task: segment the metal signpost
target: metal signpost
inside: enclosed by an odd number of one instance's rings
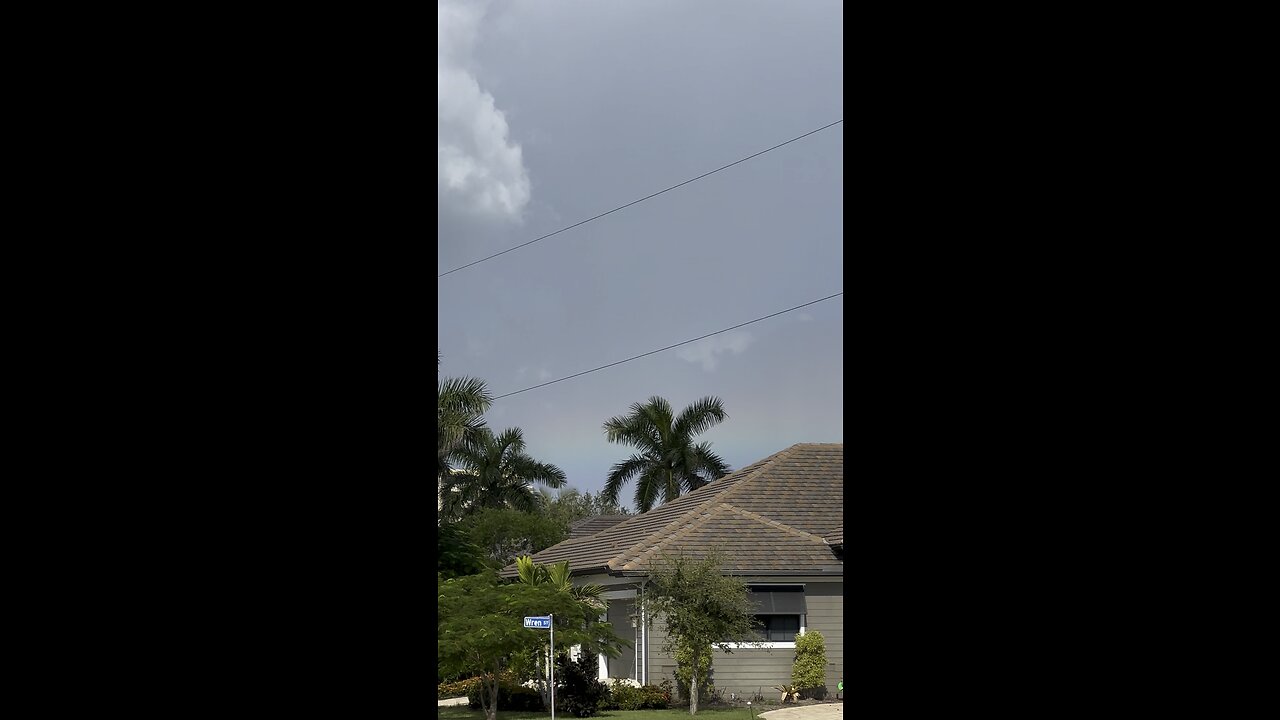
[[[555,720],[555,691],[554,668],[555,657],[554,654],[554,625],[553,621],[554,616],[553,614],[546,616],[524,616],[524,628],[547,629],[550,631],[550,660],[549,664],[550,674],[551,702],[551,720]]]

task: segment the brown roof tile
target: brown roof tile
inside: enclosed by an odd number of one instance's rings
[[[835,528],[836,529],[830,531],[824,536],[824,540],[830,545],[835,546],[843,546],[843,528],[842,523]]]
[[[570,526],[568,539],[572,539],[589,536],[609,528],[631,517],[626,515],[601,515],[580,520]]]
[[[798,444],[712,482],[703,487],[641,515],[624,517],[616,524],[588,536],[574,537],[532,556],[537,564],[568,560],[575,575],[608,571],[644,571],[655,556],[667,554],[703,555],[715,546],[722,550],[728,571],[764,571],[842,574],[842,562],[834,557],[825,539],[833,532],[842,532],[843,504],[843,443],[829,444]],[[501,571],[506,577],[515,575],[514,564]]]

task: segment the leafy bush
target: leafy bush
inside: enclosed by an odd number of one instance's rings
[[[642,708],[644,703],[644,694],[643,689],[626,685],[615,685],[611,690],[605,704],[605,709],[616,710],[637,710]]]
[[[670,705],[672,694],[672,686],[670,681],[663,681],[662,685],[646,685],[642,687],[637,687],[627,684],[615,683],[611,685],[609,695],[602,701],[600,709],[609,710],[667,709]]]
[[[667,709],[670,704],[673,692],[672,683],[668,680],[664,680],[658,686],[652,685],[645,685],[641,689],[643,696],[642,708],[647,709]]]
[[[525,687],[517,682],[513,673],[503,673],[499,677],[498,702],[497,706],[499,710],[538,711],[543,710],[545,706],[540,693],[535,689]],[[480,693],[487,692],[481,678],[474,678],[463,682],[472,683],[467,693],[469,705],[472,709],[478,709],[482,707]]]
[[[677,663],[675,675],[681,699],[688,700],[690,696],[689,690],[692,677],[692,653],[685,645],[676,649],[674,657]],[[699,665],[698,679],[699,699],[704,699],[714,690],[714,686],[710,679],[710,673],[712,660],[710,647],[702,655]]]
[[[469,695],[474,687],[478,687],[480,678],[474,677],[458,681],[442,683],[438,686],[438,699],[445,699]]]
[[[570,661],[566,655],[561,655],[557,658],[556,673],[557,685],[556,700],[557,710],[578,717],[588,717],[596,715],[601,705],[609,696],[609,687],[596,678],[597,664],[595,656],[585,653],[576,661]]]
[[[823,699],[826,695],[825,678],[826,660],[824,639],[820,632],[811,630],[796,638],[796,657],[792,673],[792,682],[801,692],[804,697]]]

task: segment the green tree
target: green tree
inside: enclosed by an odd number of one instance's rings
[[[441,481],[441,514],[442,518],[455,519],[487,507],[495,508],[510,507],[531,513],[541,509],[542,497],[533,489],[533,482],[556,489],[564,485],[566,474],[557,466],[535,460],[526,453],[523,432],[518,428],[509,428],[497,436],[488,427],[475,430],[472,437],[453,450],[450,456],[462,468]]]
[[[824,638],[819,631],[809,630],[803,635],[797,637],[795,643],[796,657],[792,672],[792,684],[805,695],[822,699],[826,693],[825,680],[826,662]]]
[[[604,587],[594,584],[574,585],[571,580],[571,575],[568,561],[547,565],[536,565],[528,555],[516,559],[518,581],[531,586],[541,586],[553,588],[559,592],[566,593],[595,610],[597,614],[605,612],[608,603],[604,600]],[[545,703],[549,701],[549,687],[546,681],[545,664],[547,657],[547,648],[540,648],[541,651],[532,658],[533,678],[538,685]]]
[[[438,573],[445,579],[479,573],[489,569],[485,562],[486,558],[484,551],[471,540],[466,528],[456,523],[445,523],[438,528],[437,538],[438,544]]]
[[[460,522],[459,526],[465,529],[465,537],[473,544],[490,568],[499,569],[513,563],[518,556],[533,554],[563,541],[567,536],[567,526],[561,520],[545,512],[530,513],[510,508],[481,508]]]
[[[438,462],[437,476],[439,481],[447,479],[451,473],[450,455],[485,426],[483,415],[490,407],[492,400],[484,382],[475,378],[461,377],[457,378],[443,378],[438,381],[438,414],[437,418]],[[442,361],[438,351],[438,365]]]
[[[690,668],[698,668],[704,664],[704,657],[717,648],[726,653],[733,651],[729,643],[758,643],[758,627],[747,585],[740,580],[722,573],[719,553],[713,550],[709,555],[701,559],[681,557],[661,558],[655,561],[644,601],[654,616],[660,616],[665,623],[667,633],[662,650],[673,655],[678,653],[688,658]],[[690,715],[696,714],[698,706],[700,673],[690,673]]]
[[[438,577],[438,662],[441,676],[479,675],[482,679],[481,701],[487,720],[496,720],[500,674],[509,667],[512,660],[536,650],[547,642],[547,632],[523,628],[523,616],[554,614],[557,644],[582,646],[584,651],[618,657],[624,641],[613,632],[610,624],[598,622],[598,610],[593,606],[550,584],[503,583],[492,572],[445,580]]]
[[[564,524],[566,532],[573,523],[583,519],[604,515],[632,515],[630,510],[608,500],[603,493],[595,494],[571,488],[565,488],[560,491],[558,495],[552,496],[548,490],[542,490],[548,514]]]
[[[660,495],[665,503],[728,473],[730,468],[710,447],[709,443],[695,443],[694,437],[728,418],[722,403],[717,397],[706,397],[685,408],[678,416],[674,415],[671,406],[665,399],[655,396],[643,404],[638,403],[631,405],[629,414],[612,418],[605,422],[604,429],[608,442],[631,445],[640,451],[613,466],[607,478],[603,495],[616,504],[621,486],[632,478],[637,478],[635,489],[635,507],[642,513],[651,509]]]

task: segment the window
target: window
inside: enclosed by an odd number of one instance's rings
[[[801,633],[805,625],[806,613],[806,605],[803,585],[760,584],[749,586],[755,618],[759,624],[760,640],[765,643],[764,648],[793,648],[797,636]]]
[[[761,623],[762,627],[761,631],[765,640],[769,641],[794,642],[801,626],[799,615],[782,615],[773,614],[769,615],[755,615],[756,619]]]
[[[804,614],[805,610],[804,587],[799,585],[754,585],[749,588],[752,594],[751,599],[755,605],[758,614],[778,614],[795,615]]]

